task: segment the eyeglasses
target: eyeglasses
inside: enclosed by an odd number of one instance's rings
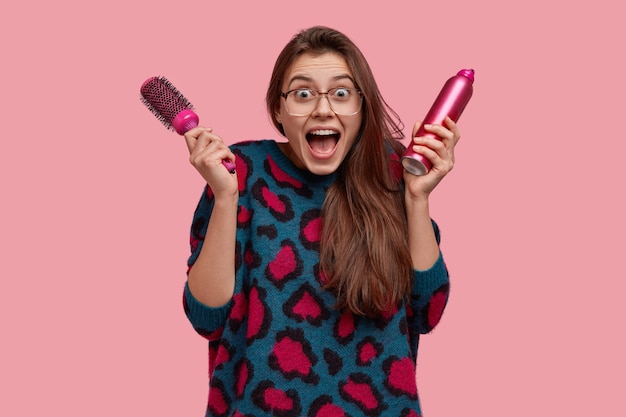
[[[285,100],[287,113],[292,116],[308,116],[314,111],[318,104],[320,98],[326,95],[331,109],[335,114],[343,116],[348,116],[356,114],[361,110],[362,104],[362,94],[360,90],[356,89],[340,87],[329,89],[325,94],[316,90],[307,88],[302,88],[291,90],[280,94]]]

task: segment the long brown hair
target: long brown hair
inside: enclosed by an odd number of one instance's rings
[[[404,136],[402,132],[403,125],[398,116],[382,98],[368,63],[356,45],[342,33],[326,27],[316,26],[296,34],[279,55],[275,64],[266,97],[267,110],[276,128],[284,135],[284,130],[274,115],[280,104],[280,95],[284,75],[293,61],[304,53],[322,54],[326,52],[337,52],[345,59],[364,98],[362,123],[357,139],[337,172],[337,179],[329,189],[322,209],[323,225],[320,246],[320,270],[326,280],[325,288],[335,292],[337,299],[337,308],[346,308],[356,314],[373,317],[390,310],[409,297],[412,283],[412,265],[407,238],[407,229],[403,189],[399,176],[390,164],[397,163],[403,149],[400,141]]]

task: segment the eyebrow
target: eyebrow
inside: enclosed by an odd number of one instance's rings
[[[297,75],[293,77],[292,77],[289,82],[287,88],[289,89],[294,82],[297,81],[314,82],[314,79],[308,76],[304,75]],[[331,78],[331,81],[339,81],[347,79],[351,81],[353,85],[357,86],[354,80],[350,75],[346,74],[340,74],[342,75],[338,75]]]

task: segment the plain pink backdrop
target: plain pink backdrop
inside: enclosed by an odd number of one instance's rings
[[[194,103],[203,124],[211,126],[228,141],[277,137],[265,113],[263,98],[274,58],[297,30],[316,24],[332,25],[350,35],[367,56],[386,99],[406,123],[406,133],[423,116],[444,81],[463,67],[476,69],[475,94],[459,123],[463,137],[457,149],[457,167],[432,196],[432,213],[442,227],[444,252],[454,281],[450,303],[439,328],[422,339],[418,364],[419,388],[426,416],[623,416],[625,379],[624,302],[624,153],[624,15],[619,0],[587,2],[532,0],[514,3],[499,1],[326,1],[208,2],[94,1],[12,2],[0,14],[2,138],[0,152],[1,207],[0,318],[2,335],[0,362],[0,416],[202,416],[206,399],[206,344],[186,322],[181,306],[191,216],[203,183],[188,162],[183,139],[164,129],[139,101],[139,85],[151,75],[165,75]]]

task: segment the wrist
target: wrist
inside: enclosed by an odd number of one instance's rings
[[[406,192],[405,195],[405,203],[407,210],[411,209],[412,210],[424,210],[428,211],[429,207],[429,194],[422,194],[416,195]]]
[[[226,208],[237,207],[238,203],[239,195],[238,190],[233,193],[222,193],[214,195],[214,206],[218,206]]]

